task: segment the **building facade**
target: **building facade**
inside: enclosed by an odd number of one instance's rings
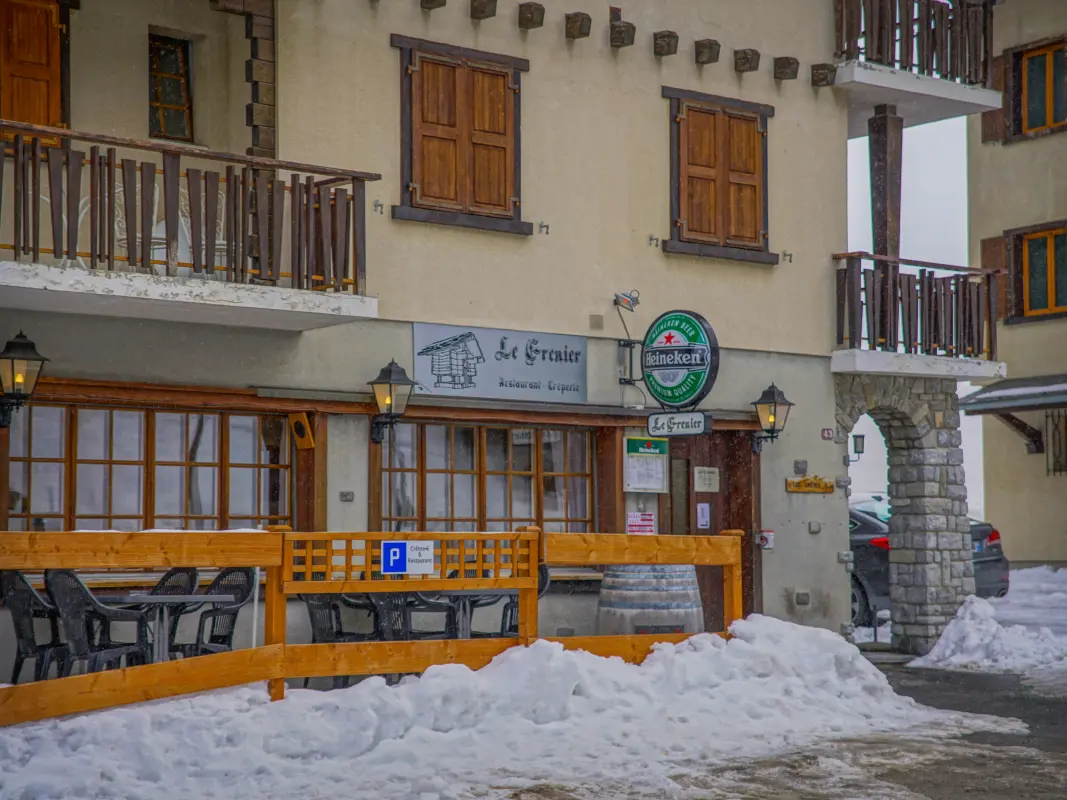
[[[890,23],[913,32],[916,59],[903,70],[857,2],[755,0],[745,4],[663,1],[618,8],[595,2],[348,2],[344,0],[0,0],[5,17],[0,116],[9,144],[1,226],[0,302],[5,335],[23,330],[51,360],[31,404],[17,415],[0,453],[11,491],[0,528],[46,530],[292,526],[298,530],[499,530],[529,524],[560,532],[745,532],[745,608],[839,631],[850,619],[846,433],[866,410],[899,427],[901,468],[913,464],[902,450],[959,450],[948,386],[999,370],[975,285],[973,322],[918,349],[896,342],[919,324],[900,270],[886,273],[886,311],[872,314],[885,260],[898,257],[901,128],[999,106],[1000,96],[988,87],[984,26],[990,5],[952,9],[922,0],[913,19]],[[654,471],[659,491],[634,491],[630,439],[647,438],[647,416],[658,408],[634,373],[644,332],[659,315],[678,308],[702,314],[718,339],[719,375],[699,407],[713,420],[708,434],[672,439]],[[873,271],[846,255],[846,141],[870,133],[881,193],[873,199],[877,236]],[[902,594],[894,635],[922,650],[968,588],[946,557],[921,598]],[[421,384],[402,419],[377,443],[369,382],[393,358]],[[594,633],[596,574],[566,574],[556,613],[541,617],[549,632]],[[794,404],[782,435],[763,445],[752,403],[773,382]],[[721,626],[721,581],[713,567],[699,575],[707,628]],[[906,533],[943,533],[961,514],[958,497],[937,523],[916,504]],[[961,549],[938,537],[897,542],[909,570],[926,554]],[[962,32],[951,66],[927,34],[952,20]],[[931,481],[901,472],[899,478],[925,496]],[[947,469],[955,456],[938,451],[921,464]],[[970,288],[945,284],[941,298],[970,298]],[[791,491],[787,481],[806,477],[819,491]]]
[[[993,31],[997,79],[1004,90],[1004,108],[971,120],[968,131],[970,234],[972,257],[988,267],[1006,270],[1004,301],[998,312],[1000,353],[1009,370],[1009,379],[986,386],[963,403],[966,412],[984,415],[987,517],[998,524],[1014,566],[1067,563],[1067,524],[1062,515],[1067,470],[1067,244],[1067,191],[1063,184],[1067,139],[1060,135],[1067,130],[1067,11],[1059,3],[1039,0],[1014,0],[996,9]]]

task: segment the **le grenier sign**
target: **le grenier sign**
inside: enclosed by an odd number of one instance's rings
[[[707,395],[716,380],[720,359],[717,338],[709,323],[698,313],[686,311],[671,311],[660,316],[650,326],[643,341],[642,368],[645,385],[652,397],[665,408],[678,410],[694,408]]]

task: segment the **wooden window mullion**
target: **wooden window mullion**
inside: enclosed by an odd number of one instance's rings
[[[717,204],[716,223],[719,236],[720,244],[725,244],[728,238],[730,217],[729,210],[729,198],[731,166],[730,161],[730,132],[727,115],[720,109],[715,115],[716,144],[717,148],[716,163],[716,174]]]
[[[155,455],[156,451],[155,444],[155,411],[145,411],[145,466],[143,479],[144,493],[144,528],[154,530],[157,526],[155,520],[155,480],[156,460]]]
[[[75,529],[76,509],[76,496],[77,488],[75,463],[77,452],[77,410],[76,406],[69,406],[64,415],[67,428],[67,433],[64,444],[64,452],[65,460],[64,471],[65,495],[63,509],[65,529],[69,531]],[[32,474],[32,463],[29,470]],[[28,453],[32,455],[32,450]]]
[[[486,450],[486,426],[477,426],[475,430],[475,448],[476,486],[477,490],[476,507],[477,525],[478,529],[483,531],[488,529],[487,514],[487,500],[488,488]]]
[[[217,442],[218,446],[217,458],[218,460],[216,484],[216,495],[218,526],[220,530],[230,529],[228,496],[230,463],[229,450],[229,433],[230,413],[219,413],[218,418]],[[258,521],[262,513],[262,506],[260,497],[262,477],[258,468],[254,471],[256,490],[256,504],[253,508],[252,521]],[[257,437],[253,441],[258,445],[261,434],[259,417],[257,415],[255,428]],[[259,447],[254,445],[257,468],[261,460]]]
[[[417,423],[414,440],[417,449],[416,456],[416,478],[415,482],[416,494],[415,500],[416,514],[416,531],[423,531],[427,530],[426,497],[426,423]]]

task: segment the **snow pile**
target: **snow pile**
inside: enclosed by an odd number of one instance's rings
[[[912,667],[956,668],[998,672],[1025,672],[1041,667],[1046,667],[1067,659],[1067,637],[1056,635],[1046,628],[1036,628],[1013,625],[1004,626],[997,619],[998,611],[993,602],[973,596],[967,598],[955,617],[951,620],[930,653],[909,663]]]
[[[375,677],[344,691],[290,691],[285,702],[270,704],[261,685],[0,730],[0,797],[10,800],[86,797],[195,799],[211,796],[264,800],[293,797],[392,800],[494,797],[499,791],[544,782],[591,786],[623,785],[664,796],[678,791],[671,777],[733,758],[757,756],[819,740],[923,726],[923,731],[950,733],[1018,723],[935,711],[895,694],[882,674],[837,634],[758,616],[732,625],[733,640],[702,634],[677,645],[660,645],[641,666],[564,650],[559,644],[541,641],[528,648],[513,648],[476,673],[458,665],[439,666],[394,688]]]
[[[1056,634],[1067,635],[1067,569],[1055,570],[1049,565],[1012,571],[1010,575],[1010,590],[1006,596],[991,601],[995,609],[997,619],[1003,624],[1023,625],[1034,628],[1047,627]]]
[[[855,644],[880,643],[891,643],[891,623],[887,621],[879,624],[877,629],[870,627],[856,627],[853,632],[852,640]]]

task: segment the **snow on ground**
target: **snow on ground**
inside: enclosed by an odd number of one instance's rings
[[[965,669],[984,671],[1028,673],[1067,666],[1067,570],[1053,570],[1049,566],[1012,571],[1010,589],[1006,597],[989,600],[971,596],[967,599],[929,654],[911,662],[910,666]]]
[[[348,800],[432,800],[498,796],[501,791],[547,782],[584,787],[623,786],[659,797],[679,795],[678,775],[703,774],[712,765],[785,751],[827,740],[904,730],[946,735],[977,729],[1019,730],[1020,722],[930,710],[894,693],[883,674],[837,634],[756,615],[731,626],[732,640],[703,634],[678,645],[661,644],[642,666],[565,650],[548,641],[508,651],[477,673],[458,665],[438,666],[393,688],[374,677],[345,690],[326,692],[291,690],[284,702],[270,704],[261,685],[118,709],[0,730],[0,796],[6,800],[47,800],[51,798],[171,798],[344,798]]]
[[[852,638],[853,642],[857,644],[862,644],[875,642],[880,643],[891,643],[891,622],[881,622],[876,629],[872,627],[855,627]]]

